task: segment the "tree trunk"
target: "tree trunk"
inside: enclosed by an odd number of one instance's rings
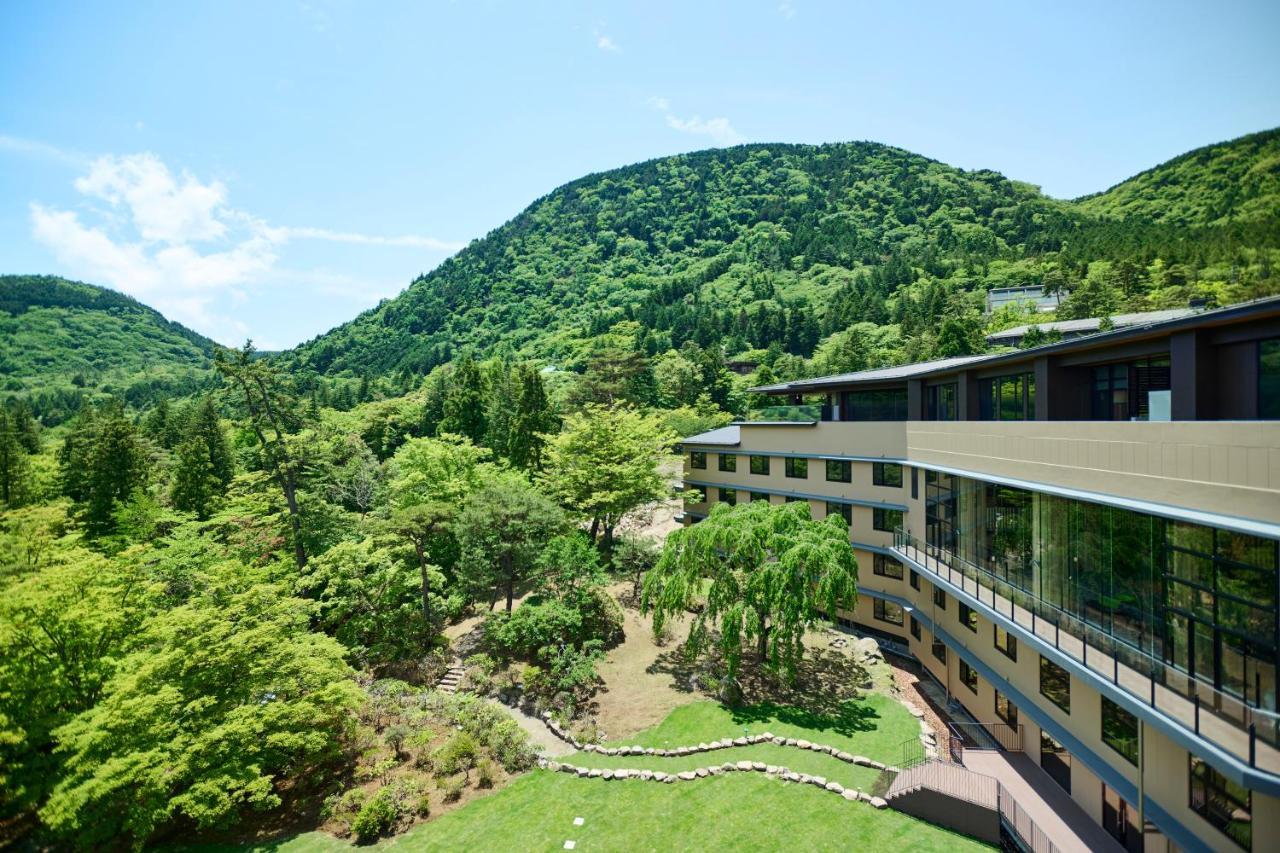
[[[767,623],[763,623],[757,641],[757,650],[760,664],[765,665],[768,647],[768,639],[770,627]]]
[[[511,555],[504,555],[502,560],[506,587],[506,612],[511,613],[513,608],[514,588],[514,576],[513,578]]]
[[[601,550],[605,558],[606,562],[611,562],[614,538],[614,525],[606,520],[604,527],[604,531],[601,546]]]
[[[600,520],[599,516],[593,517],[590,529],[589,536],[591,542],[595,544],[599,528]]]

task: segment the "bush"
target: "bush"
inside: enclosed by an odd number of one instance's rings
[[[393,749],[396,757],[401,758],[403,747],[410,734],[410,730],[406,726],[397,724],[388,728],[384,734],[384,738],[389,746]]]
[[[350,826],[351,830],[360,842],[375,839],[392,831],[400,817],[400,809],[393,792],[388,788],[382,788],[362,806]]]
[[[459,800],[464,789],[464,782],[462,778],[453,778],[445,782],[442,786],[443,798],[445,802],[453,803]]]
[[[455,734],[448,742],[438,749],[433,757],[436,775],[441,776],[452,775],[459,772],[467,773],[474,766],[478,758],[479,748],[474,738],[464,730]]]
[[[579,648],[594,640],[608,648],[624,638],[622,609],[603,588],[595,587],[583,591],[569,601],[529,599],[512,613],[499,612],[489,615],[484,624],[485,643],[493,654],[504,659],[516,658],[526,660],[536,659],[543,649],[570,645]]]
[[[492,761],[486,759],[479,762],[477,766],[477,785],[479,788],[488,789],[493,787],[495,780],[495,769]]]

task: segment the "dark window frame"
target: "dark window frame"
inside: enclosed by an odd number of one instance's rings
[[[717,501],[728,504],[735,507],[737,503],[737,489],[721,486],[716,488],[718,488]]]
[[[959,663],[959,673],[960,679],[975,695],[978,691],[978,674],[967,662],[961,659]]]
[[[873,530],[885,532],[893,532],[903,525],[904,514],[902,510],[885,507],[873,507]]]
[[[873,475],[872,480],[874,486],[898,488],[903,487],[903,472],[901,463],[891,462],[872,462]],[[896,472],[896,482],[895,477],[891,472]]]
[[[1222,774],[1195,755],[1188,755],[1188,774],[1189,778],[1188,807],[1216,829],[1246,851],[1252,850],[1252,791],[1233,783]],[[1231,821],[1231,815],[1242,811],[1250,818],[1244,821]],[[1243,799],[1234,791],[1233,787],[1245,791]]]
[[[916,590],[919,591],[921,587],[920,584],[920,574],[913,569],[910,571],[909,582],[911,587]]]
[[[848,460],[830,460],[825,460],[825,478],[827,482],[852,483],[852,462]],[[834,469],[838,474],[833,478],[833,466],[837,466]]]
[[[978,633],[978,613],[961,601],[959,605],[959,615],[960,623],[974,633]]]
[[[784,465],[785,478],[808,479],[808,458],[786,457]]]
[[[847,527],[852,528],[852,505],[830,501],[825,502],[826,515],[830,515],[834,513],[839,515],[845,520]]]
[[[993,644],[996,650],[1002,653],[1012,661],[1017,661],[1017,638],[997,624],[993,623]],[[1005,637],[1006,645],[1003,647],[1000,643],[1000,638],[1002,631]]]
[[[718,471],[729,473],[736,473],[737,467],[737,454],[720,453],[718,456]]]
[[[994,711],[997,717],[1006,724],[1015,729],[1018,728],[1019,722],[1018,708],[1010,699],[998,690],[994,690]],[[1002,701],[1003,699],[1004,711],[1001,710]]]
[[[932,642],[931,649],[932,654],[937,660],[945,665],[947,662],[947,649],[946,645],[935,637]]]
[[[756,475],[767,476],[770,472],[770,457],[762,455],[751,455],[749,458],[749,474]]]
[[[1137,766],[1138,717],[1105,696],[1101,696],[1100,738],[1106,745],[1133,765]],[[1131,720],[1132,735],[1127,737],[1113,737],[1122,727],[1129,728]]]
[[[763,501],[767,502],[771,502],[769,494],[764,492],[752,491],[749,494],[749,502]]]
[[[945,611],[947,607],[947,598],[945,590],[942,587],[935,585],[932,592],[932,598],[934,606],[939,610]]]
[[[707,468],[706,451],[690,451],[690,469],[704,470]]]
[[[1071,712],[1071,691],[1070,672],[1045,656],[1041,655],[1039,670],[1039,690],[1041,695],[1048,699],[1068,716]],[[1046,684],[1046,670],[1050,677],[1050,681]],[[1059,687],[1065,681],[1065,691]]]
[[[876,620],[895,625],[902,626],[905,622],[905,611],[899,604],[880,598],[873,598],[873,616]],[[897,621],[889,616],[889,607],[897,608]]]
[[[891,557],[880,553],[873,554],[873,574],[879,576],[885,577],[893,579],[902,580],[904,575],[904,569],[903,564]],[[896,566],[896,571],[888,565]]]
[[[918,641],[920,641],[922,637],[921,629],[919,621],[914,615],[910,617],[910,633],[912,637]]]

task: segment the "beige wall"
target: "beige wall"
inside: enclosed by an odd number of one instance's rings
[[[1280,523],[1280,429],[1272,422],[1035,422],[911,422],[907,424],[907,455],[912,461],[1200,510]]]

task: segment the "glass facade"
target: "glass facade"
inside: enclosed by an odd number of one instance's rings
[[[979,420],[995,420],[1018,421],[1035,419],[1035,382],[1034,373],[1025,373],[982,379],[978,380]]]
[[[958,401],[957,382],[940,385],[930,386],[925,389],[925,406],[924,419],[931,421],[953,421],[958,419]]]
[[[1280,419],[1280,338],[1259,342],[1258,389],[1258,417],[1262,419]]]
[[[926,535],[929,546],[956,556],[1009,584],[1019,603],[1074,631],[1072,620],[1121,641],[1121,654],[1126,647],[1165,661],[1173,669],[1162,678],[1171,687],[1189,695],[1193,678],[1259,708],[1276,709],[1277,609],[1278,542],[1121,509],[938,473],[926,471]]]
[[[1096,420],[1147,420],[1149,416],[1149,394],[1153,391],[1168,391],[1171,387],[1170,361],[1167,355],[1130,362],[1097,366],[1093,368],[1091,403],[1091,417]]]
[[[905,421],[907,417],[907,392],[905,388],[880,390],[845,392],[839,393],[840,409],[840,421]]]

